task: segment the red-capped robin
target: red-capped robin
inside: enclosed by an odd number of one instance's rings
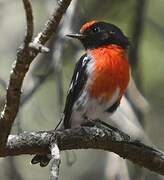
[[[76,34],[70,34],[66,36],[78,39],[83,45],[86,51],[84,55],[80,58],[76,65],[72,78],[68,92],[62,118],[64,129],[72,128],[76,127],[81,126],[84,122],[97,120],[104,121],[116,110],[120,103],[122,97],[125,92],[128,85],[130,74],[129,66],[126,51],[129,45],[128,39],[118,27],[112,24],[104,22],[99,22],[94,20],[83,25],[80,30],[80,33]],[[45,160],[45,163],[40,162],[41,166],[47,165]],[[37,158],[31,163],[38,163]]]

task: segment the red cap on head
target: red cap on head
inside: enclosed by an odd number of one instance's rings
[[[83,25],[80,30],[80,33],[82,33],[87,29],[88,29],[93,25],[97,23],[97,21],[95,20],[88,22]]]

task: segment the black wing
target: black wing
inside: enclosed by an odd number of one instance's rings
[[[74,103],[80,95],[85,85],[87,79],[87,75],[86,70],[87,64],[90,60],[90,58],[86,55],[88,54],[84,54],[79,60],[76,64],[74,72],[72,78],[69,88],[69,89],[66,100],[65,107],[63,114],[64,118],[64,128],[66,129],[71,128],[71,123],[70,119],[72,112],[72,108],[74,104]]]

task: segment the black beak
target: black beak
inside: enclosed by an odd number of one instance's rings
[[[78,40],[85,38],[86,36],[82,34],[67,34],[66,36],[73,38],[80,39]]]

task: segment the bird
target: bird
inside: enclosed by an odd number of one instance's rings
[[[67,94],[64,111],[63,110],[61,121],[62,126],[58,129],[67,129],[79,127],[93,122],[99,121],[104,122],[116,111],[119,106],[122,96],[124,95],[129,82],[130,76],[130,67],[128,61],[127,50],[130,44],[128,38],[124,34],[120,28],[113,24],[103,21],[92,20],[86,23],[81,27],[79,32],[74,34],[68,34],[67,37],[79,40],[82,44],[85,50],[85,52],[77,62],[72,77]],[[39,162],[41,166],[47,166],[47,161],[44,155],[40,155],[33,158],[32,163],[35,164]],[[42,163],[40,159],[43,159]]]

